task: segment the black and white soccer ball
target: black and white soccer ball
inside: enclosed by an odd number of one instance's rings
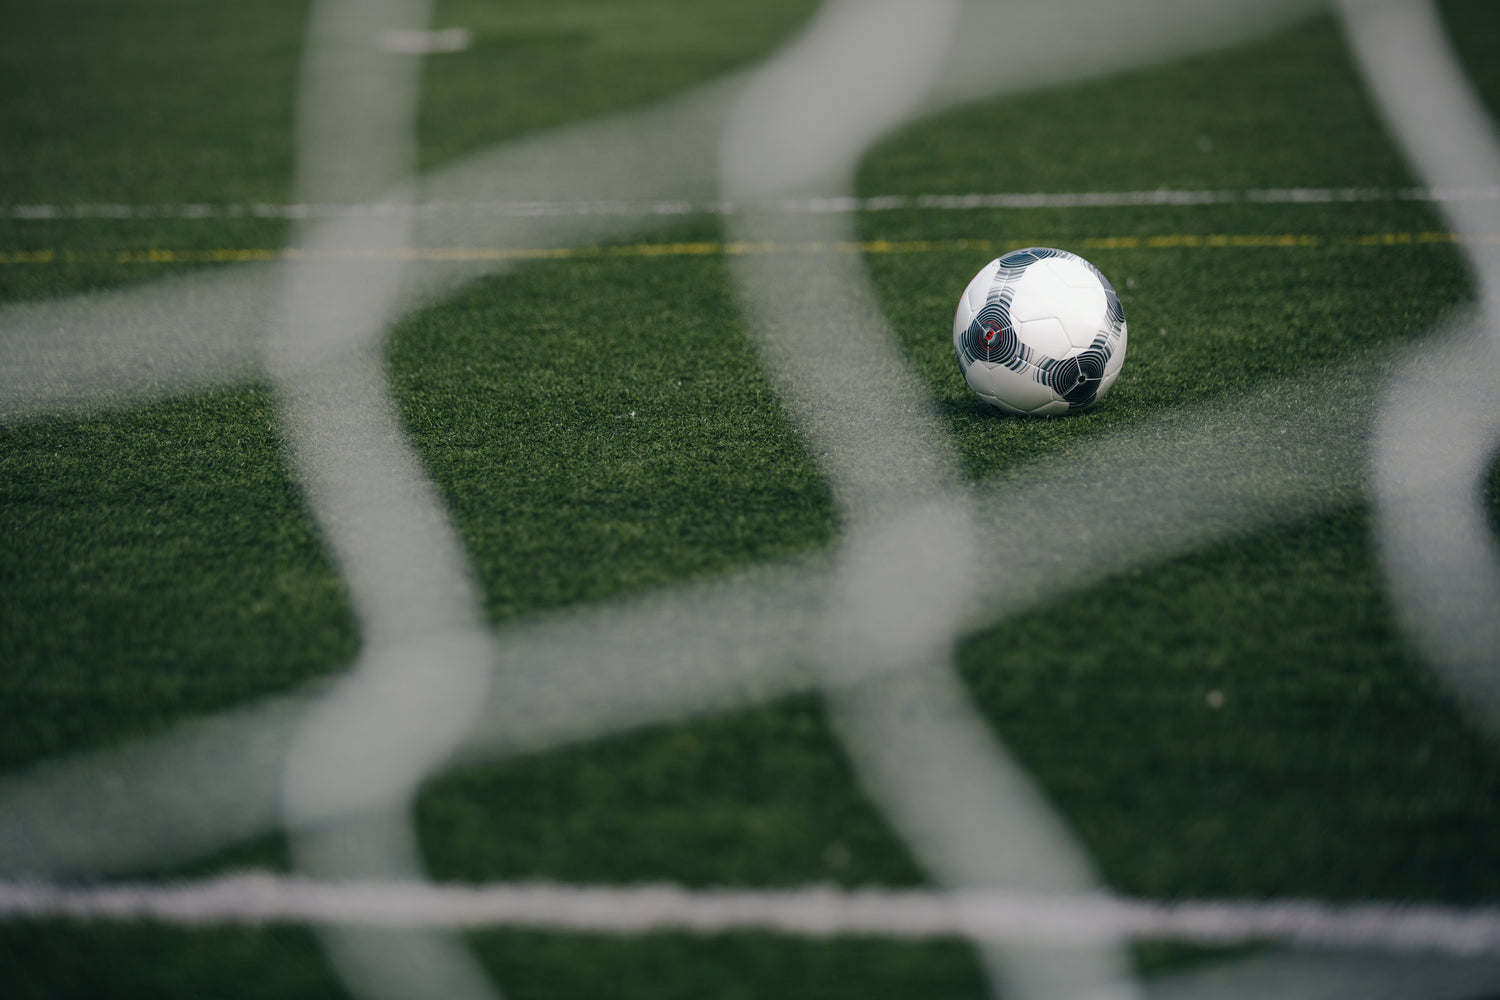
[[[984,400],[1006,411],[1037,416],[1061,415],[1083,410],[1103,398],[1118,376],[1126,354],[1127,330],[1123,309],[1112,285],[1091,263],[1072,253],[1048,247],[1016,250],[990,262],[974,276],[960,298],[954,320],[954,348],[961,371],[970,387]]]

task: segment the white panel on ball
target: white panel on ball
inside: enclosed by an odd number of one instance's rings
[[[1046,355],[1056,358],[1064,357],[1072,353],[1075,346],[1070,339],[1069,333],[1060,319],[1053,316],[1042,318],[1020,320],[1016,321],[1016,330],[1020,340]]]
[[[985,365],[989,370],[987,382],[990,387],[990,394],[995,397],[994,404],[1013,412],[1030,413],[1060,401],[1051,388],[1031,378],[1029,374],[1012,370],[1001,365]],[[1062,412],[1066,412],[1066,403],[1061,403]]]

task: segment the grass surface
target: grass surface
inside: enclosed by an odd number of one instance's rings
[[[962,674],[999,735],[1077,831],[1109,885],[1125,893],[1488,901],[1500,897],[1500,758],[1449,702],[1395,627],[1372,551],[1367,507],[1357,501],[1129,572],[964,640]],[[838,530],[827,486],[758,367],[720,257],[603,257],[536,264],[474,285],[399,324],[386,353],[402,419],[454,521],[496,624],[827,548]],[[354,657],[359,639],[344,594],[284,464],[275,403],[263,386],[236,386],[98,416],[0,427],[0,763],[8,768],[114,743],[334,674]],[[952,250],[866,256],[880,301],[976,479],[1066,452],[1105,431],[1132,432],[1184,406],[1328,369],[1354,353],[1395,349],[1462,307],[1472,293],[1456,249],[1446,244],[1351,246],[1347,238],[1444,228],[1427,205],[1386,203],[993,211],[899,210],[862,215],[864,239],[1013,241],[1080,249],[1091,239],[1186,234],[1315,235],[1316,247],[1082,249],[1120,289],[1132,333],[1128,364],[1105,404],[1075,419],[1040,421],[1003,417],[969,394],[953,364],[948,326],[957,293],[993,252]],[[860,789],[817,700],[802,698],[442,775],[423,789],[416,816],[430,870],[439,879],[675,880],[695,885],[920,884],[925,877]],[[1412,180],[1367,101],[1332,20],[1321,19],[1238,49],[953,110],[889,136],[861,166],[861,194],[1406,185]],[[291,197],[291,121],[305,4],[276,2],[248,11],[184,0],[107,4],[73,1],[27,8],[0,44],[0,204],[278,201]],[[490,143],[645,103],[750,63],[807,18],[811,4],[569,3],[490,4],[440,2],[434,23],[473,29],[474,49],[427,61],[420,125],[423,165],[436,165]],[[485,933],[471,939],[509,997],[981,996],[974,953],[960,944],[812,943],[747,934],[708,940]],[[220,931],[0,923],[0,979],[7,997],[326,997],[342,993],[309,931],[293,928]],[[278,220],[0,220],[0,252],[279,246],[287,230]],[[0,265],[0,296],[15,301],[153,279],[173,264]],[[1491,3],[1443,5],[1474,81],[1500,107],[1500,19]],[[191,861],[191,872],[283,862],[275,839]],[[1177,969],[1197,951],[1156,945],[1136,952],[1142,968]],[[687,219],[661,240],[716,240],[717,220]],[[1488,491],[1500,520],[1500,471]]]
[[[158,730],[190,714],[233,706],[348,664],[358,644],[342,590],[282,463],[271,400],[264,389],[244,388],[156,404],[128,414],[0,429],[0,591],[0,707],[0,760],[9,765]]]
[[[642,587],[763,562],[825,544],[831,537],[834,518],[826,487],[756,366],[731,299],[722,257],[645,264],[636,259],[583,260],[487,281],[398,329],[390,349],[404,420],[454,516],[484,586],[492,618],[503,620],[525,612],[628,593]]]
[[[810,0],[762,0],[754,4],[681,0],[523,0],[499,4],[476,0],[438,0],[433,27],[464,27],[474,40],[466,52],[426,62],[419,125],[422,165],[433,165],[500,140],[660,99],[750,63],[802,25],[814,7]]]

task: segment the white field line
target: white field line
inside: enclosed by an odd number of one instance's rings
[[[1068,946],[1115,940],[1167,939],[1209,944],[1269,942],[1308,947],[1440,952],[1455,955],[1500,954],[1500,908],[1383,903],[1335,904],[1303,899],[1256,901],[1201,900],[1172,902],[1123,898],[1102,894],[1037,894],[978,890],[946,892],[876,888],[852,889],[818,886],[771,890],[691,889],[665,884],[618,887],[523,883],[443,885],[417,881],[326,882],[268,873],[246,873],[187,883],[81,886],[34,882],[0,882],[0,920],[152,921],[187,926],[284,922],[392,927],[508,928],[631,935],[668,931],[705,934],[764,930],[799,937],[874,936],[913,940],[947,937],[1035,946]]]
[[[753,202],[741,200],[621,200],[521,201],[500,200],[343,203],[189,203],[141,204],[121,203],[17,204],[0,206],[0,219],[19,220],[83,219],[212,219],[233,218],[334,219],[373,217],[433,218],[452,215],[517,217],[594,216],[724,215],[766,211],[789,214],[832,214],[917,209],[949,210],[1153,206],[1185,206],[1246,203],[1296,204],[1395,202],[1457,203],[1500,200],[1500,186],[1457,186],[1440,188],[1285,188],[1230,190],[1190,190],[1162,188],[1134,191],[940,194],[797,198]]]

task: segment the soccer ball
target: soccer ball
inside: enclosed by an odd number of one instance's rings
[[[1071,253],[1052,248],[1029,248],[1014,251],[990,262],[974,276],[960,298],[954,319],[953,338],[958,364],[968,384],[983,400],[1006,411],[1040,417],[1078,412],[1104,397],[1118,375],[1126,354],[1127,330],[1123,310],[1113,286],[1091,263]]]

